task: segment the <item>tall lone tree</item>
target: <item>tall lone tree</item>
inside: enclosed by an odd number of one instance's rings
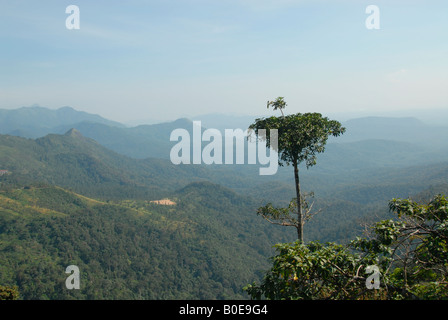
[[[274,110],[280,109],[282,116],[278,117],[274,116],[267,118],[262,118],[256,119],[254,123],[249,126],[249,131],[254,132],[258,138],[266,141],[267,147],[271,147],[271,138],[270,129],[278,129],[276,137],[278,142],[277,150],[279,157],[279,165],[292,165],[294,169],[296,195],[296,199],[292,200],[289,208],[275,208],[270,204],[264,207],[259,208],[258,213],[270,222],[286,226],[294,226],[297,230],[298,236],[298,240],[303,243],[303,228],[306,218],[310,217],[310,208],[300,189],[299,170],[299,164],[304,162],[307,168],[316,164],[316,155],[323,152],[329,136],[338,136],[344,133],[345,129],[338,121],[330,120],[319,113],[300,113],[288,115],[284,115],[283,110],[287,105],[283,97],[279,97],[273,101],[268,101],[267,108],[273,107]],[[289,213],[294,211],[297,215],[297,219]]]

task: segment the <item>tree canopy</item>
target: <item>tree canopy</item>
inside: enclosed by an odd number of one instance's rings
[[[329,136],[333,136],[337,137],[345,132],[345,128],[336,120],[330,120],[319,113],[298,113],[279,117],[259,118],[248,128],[255,132],[259,137],[266,140],[268,148],[271,146],[270,130],[274,129],[278,129],[278,143],[279,165],[292,165],[304,162],[308,168],[316,164],[317,154],[325,151],[325,146]],[[259,129],[266,129],[266,135],[259,136]]]

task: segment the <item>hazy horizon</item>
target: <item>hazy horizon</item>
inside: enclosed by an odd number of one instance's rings
[[[160,119],[154,118],[130,120],[131,121],[120,121],[120,119],[115,119],[109,118],[99,113],[95,113],[79,110],[75,107],[67,105],[53,108],[36,104],[28,106],[23,106],[15,108],[0,108],[0,110],[15,110],[23,108],[42,108],[55,111],[67,107],[79,112],[85,112],[90,114],[99,116],[107,120],[114,121],[129,127],[141,125],[147,125],[171,122],[184,118],[190,119],[192,121],[204,119],[211,119],[216,122],[220,116],[224,122],[228,118],[241,122],[244,118],[251,121],[259,117],[268,117],[276,114],[268,111],[257,115],[252,115],[233,112],[226,113],[224,112],[214,112],[192,115],[184,114],[176,117]],[[372,112],[368,113],[364,112],[355,112],[325,113],[322,115],[343,122],[363,118],[373,118],[377,117],[382,118],[414,118],[419,120],[428,125],[443,126],[448,126],[446,119],[448,116],[448,110],[432,110],[429,113],[424,110],[399,110],[401,111],[379,112]],[[218,126],[225,127],[225,122]]]
[[[266,101],[283,95],[288,104],[287,113],[319,112],[342,121],[355,117],[372,116],[416,116],[423,120],[440,124],[448,117],[448,45],[446,41],[448,30],[448,2],[439,0],[425,1],[363,1],[347,0],[327,1],[293,0],[153,1],[132,0],[125,3],[100,0],[94,2],[82,0],[71,3],[18,1],[2,3],[0,13],[0,37],[4,48],[0,53],[0,109],[13,109],[36,104],[52,109],[67,106],[125,124],[168,121],[184,117],[192,118],[215,113],[254,116],[274,113],[266,109]],[[80,29],[69,30],[65,22],[71,15],[65,12],[69,3],[79,7]],[[379,8],[379,29],[368,29],[366,8],[373,4]]]

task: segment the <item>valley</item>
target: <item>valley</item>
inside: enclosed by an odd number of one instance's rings
[[[280,167],[274,176],[259,176],[259,165],[174,165],[169,159],[169,151],[175,142],[170,142],[169,135],[176,128],[191,130],[191,119],[181,119],[166,123],[128,127],[103,120],[92,123],[92,116],[75,113],[74,124],[53,119],[54,128],[31,128],[27,122],[18,122],[0,135],[0,168],[6,172],[0,175],[0,284],[18,286],[22,299],[247,299],[241,288],[248,283],[259,280],[268,267],[274,244],[295,241],[293,229],[271,225],[256,214],[257,208],[269,202],[285,206],[294,196],[292,167]],[[448,155],[445,141],[432,138],[446,129],[438,127],[432,131],[422,123],[419,131],[414,119],[383,119],[382,125],[389,128],[389,121],[402,131],[408,128],[409,134],[398,140],[385,139],[385,129],[379,130],[379,119],[366,123],[361,119],[358,127],[353,125],[353,133],[365,128],[360,140],[356,140],[347,127],[347,136],[335,139],[328,144],[325,153],[319,155],[316,166],[308,169],[300,167],[303,189],[308,192],[314,192],[315,208],[323,210],[305,226],[305,240],[344,243],[362,233],[365,224],[374,222],[389,216],[388,201],[394,197],[427,199],[436,193],[448,193]],[[81,273],[81,290],[65,289],[65,268],[72,264],[79,266]],[[39,118],[38,109],[30,117]],[[42,117],[48,117],[48,109]],[[396,136],[388,131],[388,137]]]

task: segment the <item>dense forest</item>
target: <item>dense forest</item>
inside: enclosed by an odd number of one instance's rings
[[[242,165],[228,166],[174,165],[166,158],[131,156],[108,147],[84,135],[80,130],[71,129],[62,134],[53,133],[43,136],[23,137],[16,125],[15,135],[0,135],[0,227],[0,285],[16,289],[20,299],[245,299],[252,297],[243,288],[250,283],[261,283],[272,264],[270,258],[276,254],[279,243],[292,243],[295,239],[294,229],[270,224],[257,215],[257,208],[270,202],[276,205],[286,205],[295,195],[291,166],[280,167],[277,176],[258,176],[258,166]],[[317,166],[311,169],[301,168],[303,190],[314,192],[315,209],[322,211],[306,225],[304,236],[306,243],[333,242],[344,245],[363,234],[366,225],[395,217],[387,205],[392,198],[411,198],[420,201],[429,201],[435,194],[448,193],[448,163],[444,160],[444,151],[437,146],[429,154],[435,156],[425,162],[422,156],[428,149],[418,147],[412,152],[401,142],[367,140],[362,142],[330,143],[326,152],[319,156]],[[124,130],[123,146],[140,129],[149,144],[147,130],[152,130],[154,139],[167,144],[160,150],[170,150],[166,134],[175,124],[171,123],[128,130],[116,124],[103,122],[97,124],[108,130],[115,130],[118,138]],[[67,290],[65,270],[71,264],[80,268],[81,290]],[[151,201],[169,199],[175,204],[162,206]],[[71,124],[61,123],[58,130],[64,129]],[[94,127],[92,123],[84,122],[85,127]],[[183,118],[178,124],[189,125]]]
[[[58,187],[44,186],[29,186],[23,189],[11,188],[0,193],[1,235],[0,241],[2,256],[0,283],[11,286],[18,285],[22,299],[243,299],[242,284],[255,280],[267,266],[266,256],[272,254],[271,241],[284,241],[289,240],[283,234],[252,218],[254,204],[230,191],[211,184],[197,183],[186,187],[173,194],[177,205],[170,206],[159,205],[143,200],[120,200],[103,202],[85,197]],[[65,285],[65,267],[76,264],[80,269],[82,290],[66,290]]]

